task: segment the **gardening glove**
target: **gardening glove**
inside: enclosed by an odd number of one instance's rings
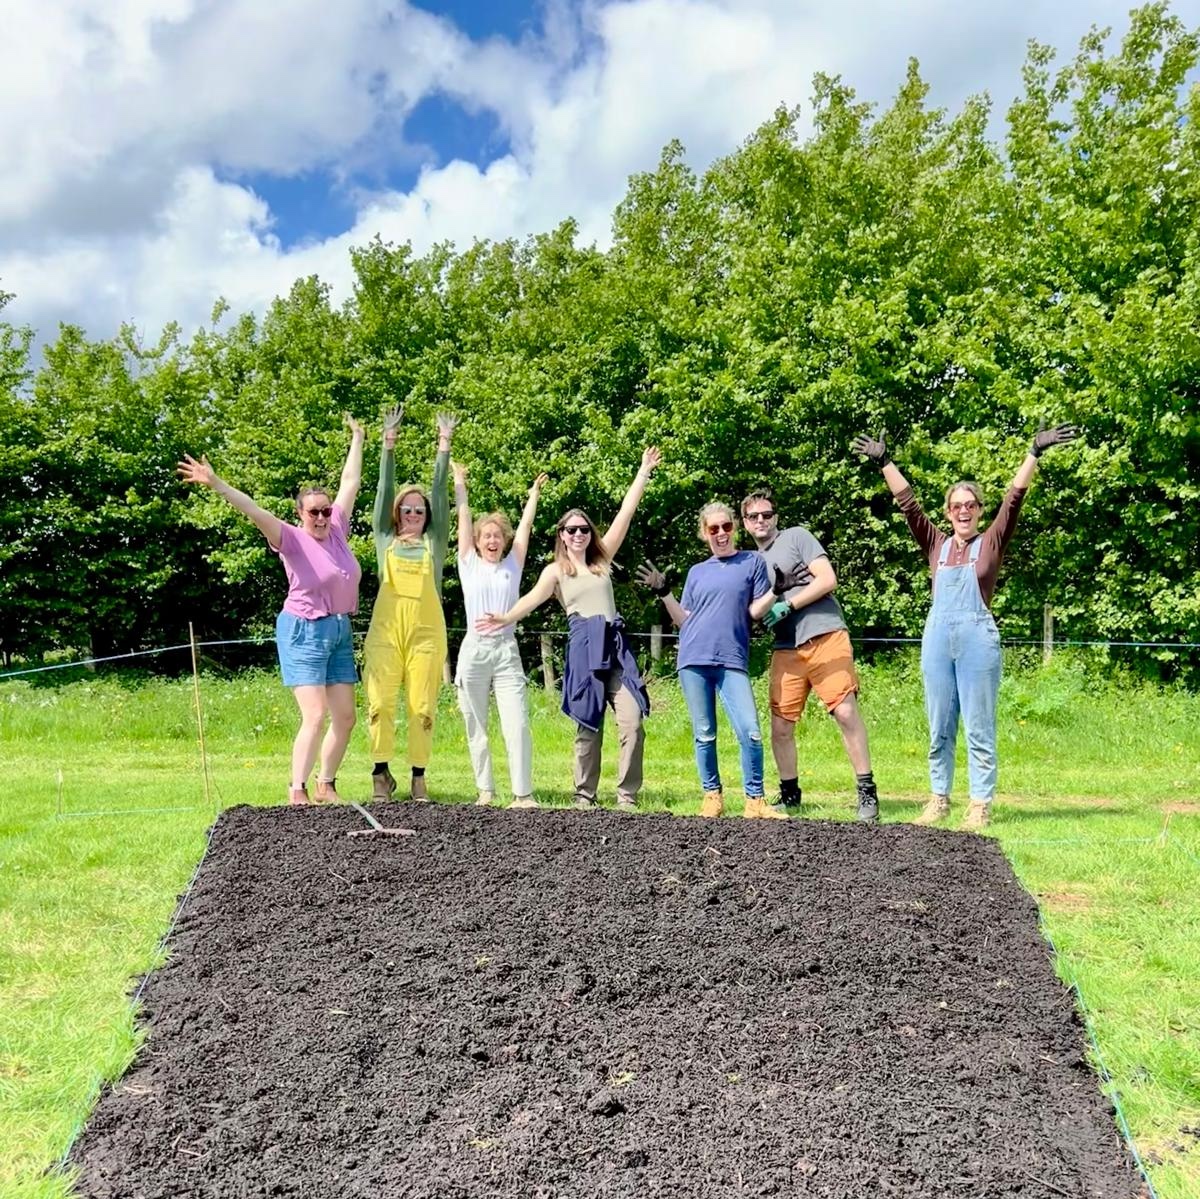
[[[768,628],[772,628],[792,614],[793,610],[791,606],[786,600],[780,599],[775,602],[763,618],[763,624]]]
[[[1072,424],[1062,424],[1051,429],[1045,429],[1043,421],[1032,443],[1030,451],[1037,459],[1050,447],[1075,440],[1080,435],[1078,427]]]
[[[778,597],[782,597],[787,591],[811,582],[813,577],[806,564],[799,564],[784,572],[778,564],[773,567],[773,576],[772,591]]]
[[[886,446],[886,434],[882,429],[877,438],[872,438],[866,435],[858,435],[851,444],[852,451],[870,460],[881,469],[892,461]]]
[[[635,577],[638,583],[648,588],[655,596],[662,597],[667,595],[671,589],[664,572],[660,571],[651,561],[647,560],[635,570]]]

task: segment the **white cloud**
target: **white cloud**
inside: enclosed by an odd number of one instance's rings
[[[344,295],[350,282],[348,248],[377,235],[424,249],[435,241],[522,236],[576,216],[585,237],[603,241],[630,173],[653,168],[664,142],[679,137],[697,168],[735,147],[781,103],[807,105],[813,72],[839,73],[865,98],[885,103],[902,81],[908,56],[918,56],[934,102],[956,109],[974,91],[989,90],[1001,114],[1020,89],[1019,68],[1030,36],[1053,44],[1068,57],[1091,22],[1125,28],[1127,0],[1031,0],[1023,5],[965,5],[957,0],[846,0],[837,7],[796,0],[556,0],[545,12],[544,37],[473,42],[447,21],[399,1],[328,0],[8,0],[7,36],[0,46],[0,284],[18,297],[3,315],[52,337],[58,320],[75,320],[100,337],[132,318],[151,336],[169,319],[201,324],[219,294],[236,310],[260,309],[302,275],[317,272]],[[395,133],[421,99],[440,92],[474,112],[492,112],[511,142],[511,152],[482,168],[461,161],[427,168],[408,192],[359,193],[352,228],[319,243],[283,248],[272,234],[270,212],[248,189],[220,178],[237,171],[279,173],[324,169],[349,174],[366,162],[414,153]]]

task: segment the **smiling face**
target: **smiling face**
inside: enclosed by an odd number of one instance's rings
[[[332,502],[327,494],[319,491],[307,492],[296,504],[302,527],[306,533],[320,541],[327,539],[329,535],[332,517]]]
[[[758,546],[768,546],[774,541],[778,531],[778,516],[773,500],[769,497],[755,495],[748,498],[743,504],[743,519],[747,530]]]
[[[477,552],[482,559],[490,563],[499,563],[503,557],[506,546],[506,539],[504,531],[496,521],[492,520],[483,524],[476,533],[475,544]]]
[[[559,525],[559,535],[560,543],[569,555],[578,559],[584,558],[594,535],[590,523],[584,515],[577,511],[571,511],[561,518]]]
[[[945,512],[955,536],[960,540],[968,540],[976,535],[982,515],[982,504],[979,494],[972,488],[961,484],[953,486],[947,497]]]
[[[721,558],[730,556],[736,552],[736,546],[738,525],[733,511],[724,503],[710,503],[701,510],[699,520],[699,534],[715,557]]]
[[[427,507],[424,495],[419,491],[407,491],[398,498],[395,509],[396,527],[397,536],[404,538],[419,538],[425,529],[428,516]]]

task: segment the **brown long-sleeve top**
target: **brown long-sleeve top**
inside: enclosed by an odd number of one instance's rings
[[[989,609],[997,586],[998,574],[1005,550],[1015,530],[1019,514],[1027,489],[1011,487],[1006,494],[994,519],[983,532],[976,535],[982,542],[976,564],[976,576],[983,602]],[[910,485],[894,497],[905,517],[911,531],[927,557],[932,575],[936,573],[941,546],[951,535],[937,528],[924,512]],[[946,565],[953,568],[968,563],[972,538],[960,547],[952,542]]]

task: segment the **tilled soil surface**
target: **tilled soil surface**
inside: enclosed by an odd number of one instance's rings
[[[1081,1024],[1038,930],[1036,909],[992,840],[914,827],[725,819],[378,804],[380,820],[417,829],[410,839],[347,839],[363,821],[351,809],[232,809],[222,816],[164,965],[144,990],[149,1039],[136,1064],[101,1102],[72,1154],[81,1193],[98,1199],[172,1196],[423,1197],[759,1196],[1131,1199],[1140,1188],[1085,1055]]]

